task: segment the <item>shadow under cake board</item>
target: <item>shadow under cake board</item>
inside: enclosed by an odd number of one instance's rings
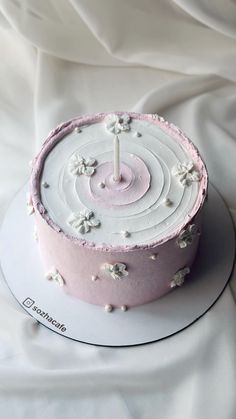
[[[213,186],[209,184],[209,197],[204,209],[203,226],[198,254],[189,278],[182,287],[178,288],[154,302],[131,308],[125,312],[117,309],[110,313],[105,312],[103,307],[85,303],[64,293],[63,288],[59,287],[56,283],[45,279],[42,263],[40,259],[38,245],[33,237],[34,217],[29,217],[26,212],[26,195],[29,185],[25,185],[17,194],[7,210],[0,233],[0,260],[6,283],[14,296],[25,310],[38,321],[51,330],[71,339],[81,342],[95,345],[116,347],[131,346],[154,342],[168,337],[184,329],[192,324],[208,311],[221,295],[230,277],[233,268],[235,240],[233,224],[228,210],[219,194]],[[47,321],[49,317],[56,321],[52,322]],[[48,314],[47,318],[43,317],[43,313]]]

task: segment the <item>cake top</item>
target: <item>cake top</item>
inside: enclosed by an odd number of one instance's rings
[[[207,173],[203,162],[196,148],[186,136],[175,126],[157,115],[115,112],[92,115],[74,119],[61,125],[49,135],[34,163],[31,180],[31,191],[34,206],[54,229],[84,245],[117,250],[154,246],[175,236],[195,215],[204,202],[207,186]],[[119,166],[120,180],[114,180],[114,170]],[[120,156],[120,165],[117,160],[118,152]]]

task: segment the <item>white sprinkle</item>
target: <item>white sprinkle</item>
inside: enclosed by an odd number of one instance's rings
[[[158,254],[153,254],[148,257],[152,260],[156,260],[158,256]]]
[[[134,135],[136,137],[141,137],[143,135],[139,132],[135,132]]]
[[[42,184],[42,185],[44,188],[48,188],[49,186],[49,184],[48,183],[44,181]]]
[[[127,311],[127,306],[126,305],[122,305],[120,308],[122,312],[123,310],[123,312]]]
[[[104,307],[105,311],[108,312],[112,312],[113,308],[114,307],[110,304],[106,304]]]
[[[92,275],[91,278],[92,281],[96,281],[98,279],[96,275]]]
[[[105,183],[103,182],[99,182],[98,185],[98,187],[102,189],[105,188]]]
[[[77,127],[73,130],[77,133],[80,133],[81,131],[80,127]]]
[[[170,206],[174,203],[168,198],[165,198],[163,201],[163,205],[164,203],[166,206]]]
[[[128,237],[132,234],[128,231],[126,230],[123,231],[122,230],[120,234],[124,237]]]

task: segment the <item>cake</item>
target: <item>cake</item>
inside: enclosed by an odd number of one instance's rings
[[[200,238],[203,209],[206,200],[208,179],[205,165],[196,147],[179,128],[155,114],[146,114],[113,112],[82,116],[61,124],[49,134],[39,153],[32,163],[30,190],[27,205],[28,213],[34,215],[40,254],[45,272],[46,280],[52,283],[56,282],[72,298],[77,298],[85,302],[102,306],[108,312],[118,308],[125,312],[129,308],[151,302],[182,285],[186,279],[191,281],[191,269],[196,256]]]

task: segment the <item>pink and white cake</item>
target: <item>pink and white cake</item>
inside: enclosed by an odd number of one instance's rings
[[[202,209],[206,198],[208,178],[206,169],[197,149],[181,130],[157,115],[114,112],[79,117],[63,123],[50,133],[32,166],[30,198],[28,202],[28,212],[34,214],[40,251],[47,279],[56,281],[71,296],[92,304],[102,305],[108,312],[117,307],[124,311],[128,308],[150,302],[159,298],[184,283],[185,278],[191,278],[190,270],[196,256],[201,232]],[[120,153],[120,178],[114,180],[114,139],[119,137]]]

